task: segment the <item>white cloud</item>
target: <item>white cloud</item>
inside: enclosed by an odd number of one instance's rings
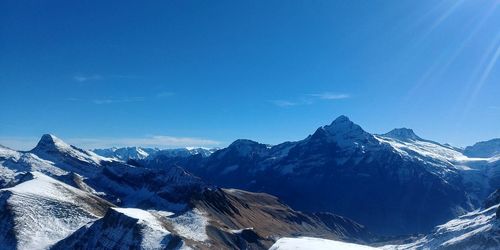
[[[350,94],[338,93],[327,92],[323,92],[321,93],[317,93],[304,95],[296,100],[291,101],[282,99],[276,100],[271,100],[270,102],[279,107],[289,107],[303,105],[309,105],[314,103],[315,101],[320,100],[337,100],[350,98]]]
[[[165,92],[160,92],[156,94],[156,97],[159,98],[164,98],[169,97],[174,95],[174,93],[173,92],[163,91]]]
[[[153,135],[155,136],[135,137],[131,137],[115,138],[111,137],[95,138],[61,138],[65,142],[78,147],[87,149],[115,147],[138,146],[147,147],[170,148],[193,147],[213,147],[220,146],[222,142],[210,139],[191,137],[181,137],[161,135]],[[29,150],[36,146],[39,138],[31,137],[2,137],[0,140],[0,145],[6,146],[18,150]]]
[[[289,101],[287,100],[271,100],[270,102],[279,107],[289,107],[298,105],[298,103]]]
[[[83,82],[90,81],[101,80],[103,78],[102,76],[97,74],[93,75],[84,75],[78,74],[73,77],[74,80],[78,82]]]
[[[92,100],[92,103],[100,105],[105,104],[121,103],[136,102],[144,101],[146,99],[143,97],[127,97],[129,98],[111,99],[98,99]]]
[[[321,93],[309,94],[309,96],[325,100],[334,100],[345,99],[350,98],[350,95],[346,94],[333,93],[329,92],[325,92]]]
[[[69,142],[78,146],[79,145],[86,148],[103,148],[117,146],[117,147],[130,146],[156,147],[163,148],[188,147],[213,147],[221,144],[221,142],[214,140],[201,138],[187,137],[180,137],[161,135],[154,135],[156,136],[140,137],[118,138],[78,138],[68,139],[68,143]]]

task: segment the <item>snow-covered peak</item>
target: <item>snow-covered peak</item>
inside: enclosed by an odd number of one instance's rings
[[[500,156],[500,138],[496,138],[498,139],[494,139],[487,141],[479,142],[471,146],[466,147],[464,151],[464,154],[470,157],[478,157],[487,158],[491,157]]]
[[[349,135],[357,137],[365,137],[368,133],[364,131],[361,127],[353,122],[347,117],[342,115],[333,121],[330,125],[324,126],[321,128],[330,134],[335,136],[342,135]]]
[[[41,138],[36,147],[29,152],[42,159],[50,161],[56,166],[67,171],[72,171],[80,174],[87,173],[91,170],[90,166],[96,167],[100,167],[102,162],[111,162],[112,159],[103,157],[98,155],[93,152],[81,149],[68,144],[53,135],[45,134]]]
[[[119,160],[126,161],[130,159],[138,160],[139,159],[144,159],[153,154],[159,151],[159,149],[155,148],[132,147],[124,147],[120,148],[114,147],[112,148],[96,149],[92,150],[92,152],[105,157],[114,158]]]
[[[329,141],[333,141],[342,147],[360,146],[360,144],[364,144],[372,142],[377,143],[374,137],[369,133],[365,131],[358,125],[353,122],[347,117],[342,115],[336,119],[329,125],[321,127],[317,130],[313,136],[313,138],[325,138]]]
[[[416,135],[412,129],[406,128],[396,128],[387,133],[382,135],[382,136],[403,141],[418,140],[422,140],[420,137]]]
[[[33,150],[34,151],[43,151],[47,152],[54,151],[66,151],[71,149],[71,146],[55,136],[51,134],[44,134],[41,138],[36,146]]]

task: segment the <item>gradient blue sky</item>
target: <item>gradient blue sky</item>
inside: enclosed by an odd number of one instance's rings
[[[318,127],[330,123],[337,115],[345,114],[369,132],[382,133],[396,127],[411,127],[422,137],[461,146],[500,136],[500,66],[497,60],[500,53],[500,13],[498,0],[435,0],[265,1],[8,1],[0,1],[0,144],[21,149],[31,148],[42,133],[53,133],[67,141],[86,148],[135,144],[165,147],[194,146],[224,146],[238,138],[247,138],[271,144],[304,138]]]

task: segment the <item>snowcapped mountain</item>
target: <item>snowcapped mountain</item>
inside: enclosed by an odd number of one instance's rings
[[[41,138],[35,148],[29,152],[41,159],[57,164],[59,168],[69,172],[77,173],[83,175],[92,175],[99,171],[103,164],[111,162],[112,160],[108,158],[102,157],[90,151],[80,149],[65,143],[61,140],[53,135],[45,134]]]
[[[490,158],[470,158],[457,148],[421,138],[410,129],[397,129],[382,135],[374,135],[367,132],[344,116],[340,116],[329,125],[318,128],[314,133],[303,140],[271,146],[248,140],[237,140],[226,148],[217,151],[206,158],[189,158],[172,162],[161,160],[162,166],[171,164],[183,167],[205,180],[218,185],[273,194],[297,209],[311,212],[328,211],[344,215],[359,221],[378,233],[389,234],[399,234],[425,232],[437,225],[478,207],[483,199],[500,183],[500,161]],[[155,161],[141,162],[146,167]]]
[[[152,148],[136,147],[124,147],[120,148],[112,147],[114,148],[100,149],[93,149],[92,152],[104,157],[117,159],[122,161],[135,160],[141,160],[145,159],[149,157],[155,157],[154,158],[162,156],[170,158],[183,158],[199,154],[203,157],[207,157],[218,149],[214,148],[209,149],[203,148],[187,148],[165,149]]]
[[[176,149],[166,149],[160,150],[156,152],[150,157],[158,157],[162,156],[176,158],[183,158],[195,155],[199,155],[202,157],[207,157],[211,155],[211,154],[219,149],[215,148],[178,148]]]
[[[130,159],[136,160],[141,159],[143,159],[156,152],[160,150],[156,148],[131,147],[124,147],[120,148],[112,147],[114,148],[98,149],[93,149],[92,151],[97,154],[101,156],[109,158],[113,158],[124,161],[128,161]]]
[[[216,249],[239,248],[266,249],[273,244],[276,236],[287,237],[295,234],[353,241],[367,242],[376,238],[363,226],[346,218],[332,214],[308,215],[294,210],[280,202],[276,197],[231,189],[227,190],[208,185],[179,166],[166,166],[154,168],[146,168],[130,165],[114,158],[107,158],[67,144],[53,135],[43,135],[35,149],[25,152],[0,147],[0,233],[0,244],[3,249],[96,249],[132,248],[139,249]],[[192,156],[204,159],[203,155],[197,154]]]
[[[487,195],[500,186],[500,160],[499,156],[485,157],[469,157],[460,149],[421,138],[409,129],[397,129],[382,135],[370,134],[343,115],[327,126],[321,127],[303,140],[271,146],[248,140],[237,140],[226,148],[205,154],[195,151],[159,151],[142,159],[126,162],[116,158],[108,158],[67,144],[53,135],[44,135],[33,150],[22,152],[0,146],[0,245],[6,249],[60,249],[75,248],[86,249],[123,247],[145,249],[213,249],[268,249],[280,238],[295,237],[317,237],[332,240],[340,245],[344,241],[368,244],[385,239],[368,231],[366,227],[336,213],[353,218],[379,233],[392,234],[427,232],[437,225],[443,224],[426,236],[411,244],[384,246],[390,249],[420,249],[428,247],[448,248],[467,246],[491,247],[498,242],[498,192]],[[221,188],[204,181],[219,185],[270,193],[274,195]]]

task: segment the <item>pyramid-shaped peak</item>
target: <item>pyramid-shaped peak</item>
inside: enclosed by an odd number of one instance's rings
[[[34,151],[38,151],[42,150],[44,151],[51,150],[56,150],[58,151],[68,149],[72,147],[57,137],[51,134],[43,134],[41,138],[36,146],[33,150]]]
[[[344,115],[341,115],[335,119],[332,123],[333,124],[351,123],[353,123],[348,117]]]
[[[341,146],[350,146],[364,144],[376,144],[377,140],[369,133],[363,130],[361,126],[358,125],[353,122],[346,116],[342,115],[337,118],[329,125],[324,126],[317,129],[316,131],[311,137],[312,140],[323,140],[332,141],[336,143]]]
[[[408,128],[396,128],[385,134],[383,136],[395,139],[402,140],[421,140],[421,138],[415,134],[413,130]]]
[[[351,133],[362,134],[366,133],[361,127],[350,120],[347,116],[343,115],[342,115],[337,118],[329,125],[322,127],[324,130],[331,134],[343,134],[347,133],[349,134]]]

